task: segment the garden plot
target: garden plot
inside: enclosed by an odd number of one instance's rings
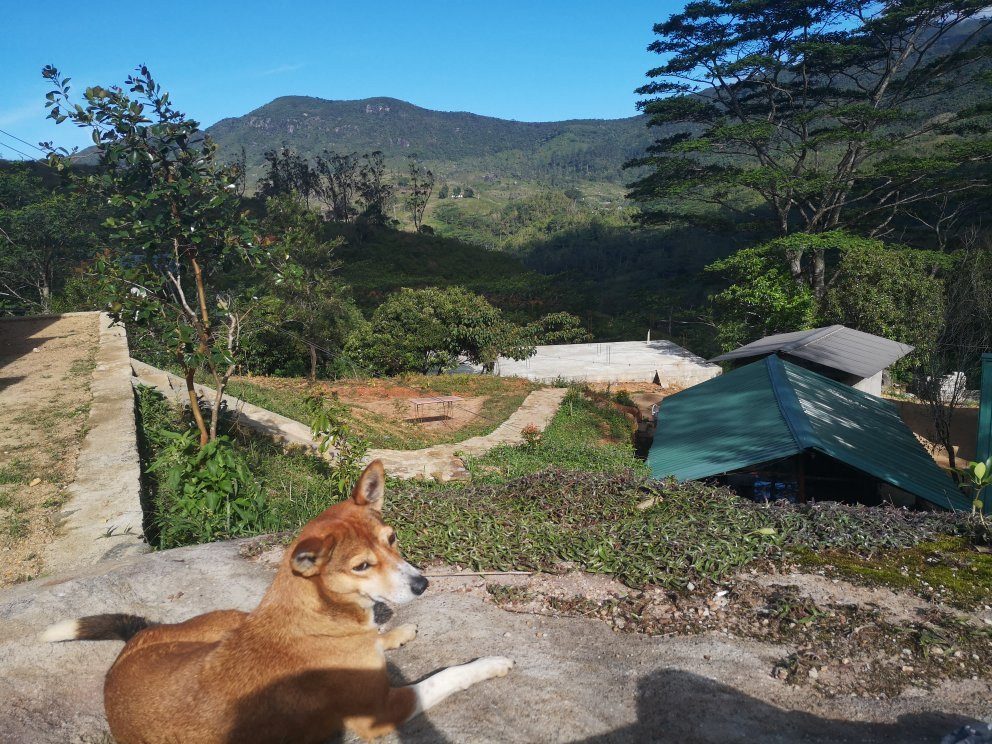
[[[310,415],[306,401],[307,396],[321,394],[330,406],[340,405],[346,413],[353,431],[367,439],[372,447],[388,449],[417,449],[444,443],[453,443],[490,432],[509,417],[537,385],[525,380],[472,375],[428,376],[415,375],[384,379],[364,379],[310,382],[300,378],[247,377],[233,379],[228,391],[232,396],[306,423]],[[415,407],[412,400],[439,396],[456,396],[462,399],[448,408],[439,405]]]

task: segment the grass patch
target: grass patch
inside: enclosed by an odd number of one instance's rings
[[[78,359],[71,364],[69,368],[69,377],[76,377],[87,376],[92,373],[96,366],[95,350],[90,355],[82,359]]]
[[[553,465],[565,469],[592,472],[623,472],[628,470],[647,475],[647,466],[634,456],[630,427],[626,419],[604,396],[586,392],[574,387],[566,395],[558,411],[547,428],[532,444],[516,447],[504,445],[496,447],[481,457],[466,459],[466,464],[475,482],[496,483],[534,473]]]
[[[26,461],[15,459],[6,465],[0,467],[0,485],[15,484],[27,484],[29,481],[29,475],[28,471],[29,465]]]
[[[977,551],[969,539],[963,536],[948,536],[941,539],[922,542],[911,547],[876,553],[869,557],[840,551],[816,552],[807,549],[797,552],[802,562],[854,581],[908,590],[935,601],[945,601],[953,605],[965,607],[992,603],[992,555]]]
[[[0,527],[0,531],[7,537],[15,540],[27,536],[29,525],[28,519],[23,516],[19,513],[15,513],[7,516]]]

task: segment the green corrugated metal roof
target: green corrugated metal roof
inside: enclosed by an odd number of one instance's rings
[[[932,459],[898,415],[895,405],[772,356],[665,398],[660,408],[655,438],[647,462],[654,478],[673,476],[680,480],[698,479],[788,457],[812,448],[944,508],[970,509],[970,503]]]

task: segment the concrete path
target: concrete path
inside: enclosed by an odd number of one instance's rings
[[[485,682],[457,694],[383,741],[389,744],[580,742],[691,742],[699,744],[880,743],[931,744],[960,726],[992,715],[985,681],[937,684],[932,690],[910,688],[899,697],[884,699],[821,696],[815,691],[776,680],[769,672],[775,662],[795,649],[712,633],[689,636],[652,637],[614,633],[603,623],[590,619],[542,617],[503,611],[439,578],[420,599],[397,609],[393,623],[417,622],[420,635],[406,647],[388,654],[395,682],[416,681],[441,667],[489,654],[509,655],[517,664],[507,677]],[[241,556],[242,542],[208,544],[108,562],[77,573],[25,583],[0,593],[0,736],[4,744],[55,744],[109,741],[102,706],[102,679],[122,646],[119,642],[41,643],[38,632],[57,620],[104,612],[126,612],[172,623],[216,608],[253,609],[272,578],[279,548],[252,560]]]
[[[140,482],[140,462],[137,450],[133,392],[130,382],[130,364],[126,334],[123,326],[112,325],[109,315],[100,313],[99,344],[91,384],[92,400],[87,432],[80,451],[75,479],[68,489],[70,498],[62,511],[58,536],[45,550],[46,571],[55,572],[126,555],[148,552],[149,547],[144,540]]]
[[[516,445],[523,442],[521,431],[530,425],[542,432],[554,416],[567,390],[563,388],[547,388],[532,392],[510,417],[489,434],[470,438],[459,443],[439,445],[418,450],[397,450],[375,449],[368,452],[365,460],[382,459],[388,476],[402,479],[431,478],[443,481],[469,479],[469,474],[460,455],[479,456],[500,444]],[[243,424],[265,435],[290,444],[315,449],[308,427],[297,421],[250,404],[226,394],[223,398],[230,410],[239,412]],[[131,363],[138,383],[153,387],[180,404],[186,404],[188,400],[184,379],[133,359]],[[196,390],[210,401],[213,397],[214,390],[198,384]]]

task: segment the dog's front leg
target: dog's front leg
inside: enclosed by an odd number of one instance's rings
[[[416,695],[416,706],[410,719],[436,705],[454,693],[464,690],[477,683],[487,679],[505,676],[512,668],[515,662],[505,657],[492,656],[480,658],[468,663],[444,669],[411,687]]]
[[[345,725],[363,739],[370,740],[391,733],[400,725],[436,705],[454,693],[466,689],[476,683],[494,677],[505,676],[513,666],[513,661],[504,657],[484,657],[469,663],[444,669],[416,684],[398,688],[391,688],[374,715],[352,717],[345,720]]]
[[[380,635],[380,640],[383,645],[383,650],[389,650],[396,649],[415,639],[417,634],[417,625],[410,623],[399,626]]]

